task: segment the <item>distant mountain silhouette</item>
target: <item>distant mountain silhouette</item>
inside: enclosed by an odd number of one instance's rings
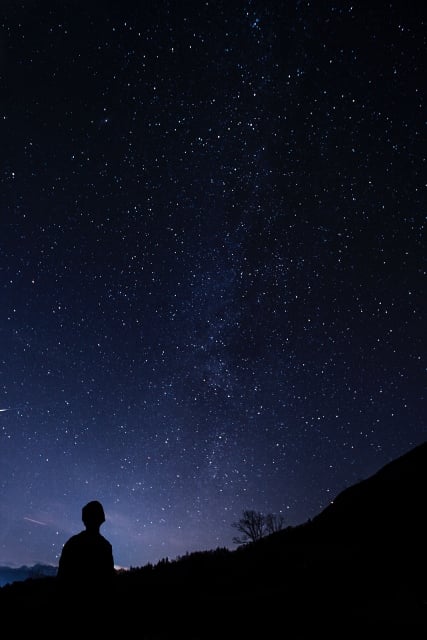
[[[28,566],[24,565],[19,567],[0,566],[0,587],[18,581],[24,581],[28,579],[51,576],[56,576],[57,571],[57,567],[50,565],[36,564],[32,566]]]
[[[245,639],[273,636],[311,639],[315,635],[347,639],[399,637],[408,640],[427,637],[427,585],[425,495],[427,484],[427,442],[386,465],[372,476],[342,491],[333,502],[314,518],[296,527],[290,527],[233,550],[223,549],[192,553],[172,561],[167,560],[126,571],[119,571],[111,601],[100,606],[94,593],[83,618],[76,609],[62,600],[54,577],[27,580],[0,588],[0,606],[3,617],[19,615],[22,622],[34,620],[43,611],[47,620],[57,611],[77,632],[92,619],[96,632],[137,633],[144,640],[155,640],[182,637],[193,640]]]

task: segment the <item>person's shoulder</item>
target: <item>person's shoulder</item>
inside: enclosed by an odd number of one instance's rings
[[[112,545],[109,540],[102,535],[100,533],[100,537],[102,541],[102,542],[104,545],[109,547],[112,548]]]
[[[73,535],[66,541],[64,546],[73,546],[74,544],[78,544],[84,537],[84,531],[82,531],[78,533]]]

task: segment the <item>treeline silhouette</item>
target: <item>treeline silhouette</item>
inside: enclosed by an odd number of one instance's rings
[[[9,618],[19,621],[21,629],[43,628],[43,632],[59,632],[52,620],[66,621],[66,630],[85,634],[80,630],[134,635],[145,640],[165,638],[209,639],[218,638],[312,638],[315,633],[340,638],[380,637],[427,638],[427,584],[425,494],[427,483],[427,442],[386,466],[370,478],[342,492],[333,503],[312,520],[295,527],[287,527],[232,550],[224,548],[187,554],[174,560],[164,559],[156,564],[117,571],[111,594],[100,602],[95,592],[84,617],[61,595],[55,577],[32,579],[7,585],[0,589],[0,608],[3,622]]]

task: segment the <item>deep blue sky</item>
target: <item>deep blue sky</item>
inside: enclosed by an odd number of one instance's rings
[[[138,566],[197,550],[233,547],[233,524],[246,508],[283,515],[286,525],[298,525],[319,512],[340,492],[425,440],[425,344],[426,30],[427,10],[422,2],[171,2],[61,2],[2,2],[0,37],[0,564],[56,563],[65,539],[82,528],[81,508],[88,500],[101,499],[108,519],[101,530],[112,543],[117,566]]]

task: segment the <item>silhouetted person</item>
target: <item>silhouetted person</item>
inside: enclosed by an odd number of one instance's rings
[[[111,596],[115,573],[112,546],[108,540],[100,534],[100,528],[105,520],[103,505],[97,501],[91,501],[82,508],[82,520],[85,526],[84,530],[68,539],[62,550],[59,562],[57,577],[62,593],[66,600],[67,605],[78,603],[79,607],[92,607],[94,600],[101,605],[105,605],[105,598]]]

